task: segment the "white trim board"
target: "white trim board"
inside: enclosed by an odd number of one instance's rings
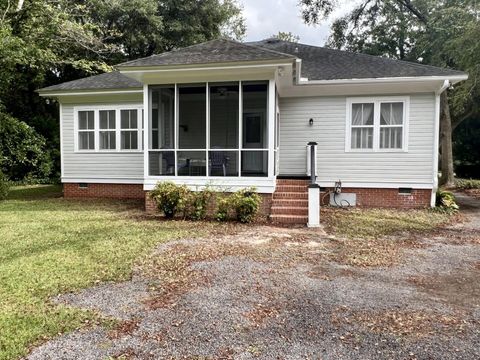
[[[391,189],[400,188],[425,189],[429,189],[429,190],[433,189],[433,183],[412,183],[404,182],[406,183],[398,182],[391,182],[393,183],[387,182],[342,182],[342,188],[393,188]],[[322,187],[335,187],[335,181],[318,181],[315,183]]]
[[[92,183],[111,184],[143,184],[144,182],[143,178],[113,178],[109,177],[109,178],[104,177],[98,178],[84,178],[62,177],[61,180],[62,183],[87,183],[94,184]]]
[[[58,96],[68,96],[91,95],[97,95],[120,94],[129,94],[136,93],[140,94],[144,91],[140,89],[141,90],[107,90],[103,91],[89,90],[74,92],[63,91],[42,92],[38,92],[39,96],[43,97]]]

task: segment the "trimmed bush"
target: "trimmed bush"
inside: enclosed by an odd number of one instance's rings
[[[207,214],[208,206],[213,196],[213,191],[208,188],[206,188],[200,191],[190,191],[187,195],[187,203],[185,208],[185,212],[184,216],[189,219],[194,220],[202,220],[206,218]]]
[[[222,197],[217,196],[217,209],[214,216],[217,221],[227,221],[229,218],[229,209],[231,209],[231,198],[230,196],[224,197],[226,196]]]
[[[169,181],[164,182],[159,182],[151,192],[150,196],[156,203],[159,210],[164,214],[166,218],[173,218],[177,212],[184,211],[188,198],[190,191],[185,185],[177,185]]]
[[[231,195],[232,199],[232,203],[235,209],[236,215],[237,220],[242,223],[249,223],[253,221],[258,211],[261,202],[261,198],[256,192],[256,188],[247,188],[238,191]]]
[[[439,190],[436,195],[436,209],[447,213],[454,213],[458,211],[459,207],[456,203],[455,198],[455,197],[452,192],[447,191]]]
[[[7,198],[9,191],[10,185],[8,180],[4,174],[0,171],[0,200],[3,200]]]

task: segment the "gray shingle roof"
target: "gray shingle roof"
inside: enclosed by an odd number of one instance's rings
[[[92,76],[55,85],[43,88],[38,91],[43,92],[73,90],[79,90],[124,89],[142,88],[144,86],[139,82],[124,75],[117,71],[113,71],[113,72]]]
[[[400,77],[431,76],[443,76],[466,75],[459,71],[373,56],[289,42],[276,39],[269,39],[246,44],[224,39],[218,39],[176,50],[119,64],[120,67],[129,67],[218,63],[238,61],[289,60],[296,58],[302,59],[301,76],[313,80],[325,80]],[[40,89],[39,92],[51,92],[58,91],[81,90],[123,89],[143,88],[141,83],[122,74],[117,71],[112,72],[63,83]]]
[[[294,55],[279,52],[272,49],[264,48],[234,41],[226,39],[218,39],[167,52],[123,63],[118,65],[120,67],[134,67],[172,65],[179,65],[202,64],[231,62],[294,59]]]
[[[444,68],[440,68],[416,63],[396,60],[375,56],[350,52],[307,45],[274,39],[267,39],[257,42],[250,43],[250,44],[272,50],[294,55],[302,60],[301,76],[313,80],[326,80],[368,78],[400,77],[466,75],[463,72]]]

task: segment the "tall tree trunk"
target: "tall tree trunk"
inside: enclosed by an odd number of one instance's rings
[[[440,103],[440,136],[441,158],[441,172],[440,185],[447,187],[450,187],[454,185],[453,157],[452,144],[452,126],[447,91],[445,91],[441,94]]]

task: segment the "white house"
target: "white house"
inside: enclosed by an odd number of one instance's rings
[[[317,142],[314,160],[316,178],[323,200],[328,203],[328,192],[340,181],[342,191],[331,200],[346,205],[413,208],[433,205],[437,182],[439,123],[439,94],[449,86],[467,78],[464,72],[271,39],[253,43],[243,43],[220,39],[120,64],[117,71],[39,89],[40,96],[57,98],[60,105],[62,179],[65,197],[98,197],[141,198],[161,180],[170,180],[197,188],[208,184],[228,192],[253,185],[265,198],[264,211],[280,222],[306,222],[310,163],[309,142]]]

